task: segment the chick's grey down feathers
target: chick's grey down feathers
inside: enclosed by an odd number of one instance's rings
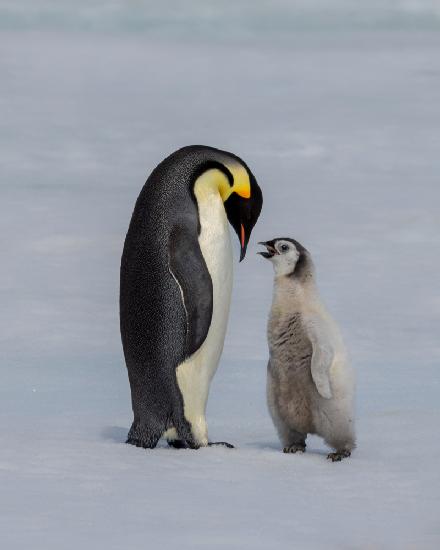
[[[267,395],[269,410],[286,453],[304,451],[307,434],[319,434],[336,452],[329,458],[336,460],[349,455],[355,445],[353,407],[353,381],[351,369],[347,361],[345,351],[338,329],[320,300],[315,283],[314,266],[309,252],[295,240],[283,238],[265,242],[269,254],[264,256],[271,260],[274,265],[275,273],[273,302],[268,324],[268,339],[270,356],[267,373]],[[281,252],[280,243],[286,241],[292,243],[293,247],[285,253]]]

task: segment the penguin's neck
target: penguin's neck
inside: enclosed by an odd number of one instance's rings
[[[300,312],[311,307],[320,305],[320,301],[315,282],[313,278],[308,279],[307,282],[300,282],[289,276],[276,276],[274,282],[272,309],[273,313],[283,314],[284,312],[289,313],[293,311]]]
[[[215,195],[223,202],[229,195],[231,187],[225,174],[218,169],[214,168],[206,171],[198,177],[194,185],[194,193],[197,199],[199,206],[202,201],[213,200]]]
[[[230,239],[229,224],[221,195],[222,175],[219,170],[213,169],[206,172],[197,179],[194,186],[194,193],[197,203],[200,227],[199,242],[201,251],[212,279],[214,292],[214,308],[218,299],[222,299],[229,305],[229,297],[232,280],[232,248]]]

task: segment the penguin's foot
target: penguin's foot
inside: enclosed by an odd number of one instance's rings
[[[151,428],[146,425],[142,425],[138,423],[133,422],[127,437],[126,443],[133,445],[137,447],[146,448],[155,448],[160,438],[161,434],[161,430],[156,430]]]
[[[299,452],[304,453],[306,448],[306,444],[293,444],[283,448],[283,453],[292,454]]]
[[[226,447],[230,449],[234,449],[235,448],[234,445],[231,444],[227,442],[223,442],[222,441],[218,442],[208,442],[208,446],[222,446]]]
[[[149,448],[152,449],[156,447],[158,440],[157,438],[143,439],[139,439],[135,437],[131,437],[129,436],[126,441],[127,444],[129,444],[133,445],[137,447],[145,448]]]
[[[341,450],[339,451],[334,452],[328,454],[327,459],[331,460],[333,462],[341,461],[344,458],[350,457],[352,453],[348,450]]]

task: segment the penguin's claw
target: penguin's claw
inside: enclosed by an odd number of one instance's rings
[[[305,451],[305,446],[299,445],[290,445],[292,446],[287,446],[283,448],[283,453],[290,454],[296,453],[299,452],[304,453]]]
[[[338,451],[331,453],[328,454],[327,459],[331,460],[333,462],[341,461],[344,458],[350,457],[351,456],[351,452],[347,450],[341,450],[343,451]]]
[[[234,449],[235,448],[234,445],[231,444],[227,442],[223,442],[222,441],[218,442],[208,442],[208,446],[222,446],[226,447],[230,449]]]

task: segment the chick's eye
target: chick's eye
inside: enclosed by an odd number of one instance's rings
[[[288,245],[284,244],[280,246],[281,250],[281,251],[285,252],[289,249]]]

